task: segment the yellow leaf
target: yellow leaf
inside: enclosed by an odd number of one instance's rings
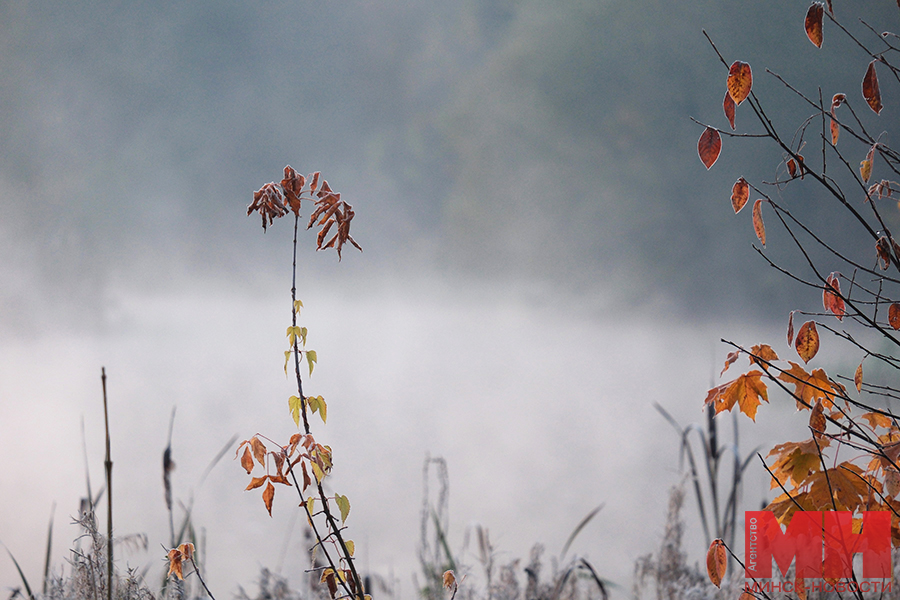
[[[312,374],[314,367],[317,362],[317,356],[315,350],[309,350],[305,352],[305,353],[310,375]]]
[[[317,397],[319,408],[319,414],[323,422],[323,424],[326,423],[327,415],[327,405],[322,395]]]
[[[306,503],[306,508],[310,516],[314,514],[314,511],[315,497],[311,496],[307,498]]]
[[[324,478],[325,474],[320,466],[316,462],[312,462],[311,465],[313,472],[317,482],[320,483]]]
[[[289,344],[292,348],[295,344],[298,336],[301,336],[301,328],[296,326],[289,326],[286,331],[286,334],[289,340]]]
[[[286,377],[287,375],[287,370],[289,361],[291,354],[292,350],[285,351],[285,357],[284,370]]]
[[[292,395],[289,399],[289,408],[291,412],[292,417],[296,424],[299,428],[300,423],[300,419],[301,413],[303,406],[303,401],[301,398]]]
[[[801,326],[797,334],[795,341],[795,347],[799,356],[807,363],[816,355],[819,349],[819,336],[817,332],[815,321],[808,321]]]
[[[862,180],[867,183],[871,177],[872,167],[872,160],[864,160],[860,162],[860,172]]]
[[[297,314],[298,315],[300,314],[300,310],[303,306],[303,302],[299,300],[295,300],[293,303],[293,312]]]
[[[350,503],[348,498],[339,494],[335,494],[335,500],[338,506],[341,515],[341,519],[342,523],[346,520],[349,514],[350,510]]]
[[[352,557],[355,551],[355,545],[353,541],[351,540],[346,540],[345,543],[349,556]]]

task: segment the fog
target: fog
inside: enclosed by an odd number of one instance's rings
[[[798,291],[755,256],[749,219],[735,219],[727,195],[736,176],[770,176],[774,167],[756,144],[728,141],[718,164],[708,173],[696,158],[697,127],[688,118],[720,119],[724,71],[700,31],[705,26],[726,56],[752,61],[758,92],[773,98],[785,128],[807,115],[761,68],[770,64],[798,85],[836,87],[861,55],[835,39],[826,71],[800,28],[806,3],[761,2],[739,7],[700,1],[677,9],[655,0],[546,3],[508,0],[450,3],[249,3],[233,0],[207,5],[93,2],[70,6],[42,2],[0,2],[0,439],[7,461],[0,483],[0,537],[33,582],[39,579],[48,521],[54,504],[54,565],[60,569],[78,529],[69,523],[85,490],[84,442],[93,490],[102,485],[103,431],[99,374],[103,365],[109,376],[116,534],[147,533],[149,552],[120,555],[119,567],[151,565],[158,576],[168,534],[160,465],[173,406],[174,496],[193,504],[195,525],[205,529],[207,582],[226,597],[253,584],[262,566],[299,581],[305,551],[293,499],[279,489],[271,519],[229,452],[200,486],[202,472],[228,439],[261,433],[283,441],[295,430],[285,403],[292,390],[282,368],[290,313],[290,223],[280,221],[263,234],[257,216],[245,216],[254,189],[279,178],[286,163],[305,173],[318,169],[356,210],[353,233],[365,252],[316,253],[311,233],[300,240],[298,292],[319,362],[308,386],[329,401],[328,424],[313,431],[336,452],[332,487],[352,500],[349,526],[364,570],[396,578],[403,598],[413,598],[424,458],[441,455],[450,466],[450,546],[461,551],[467,527],[488,526],[501,562],[523,557],[539,541],[555,556],[576,524],[596,505],[606,504],[572,546],[627,595],[635,557],[656,550],[663,530],[667,491],[680,481],[677,435],[653,407],[658,402],[684,424],[702,420],[701,404],[725,357],[721,336],[746,344],[783,340],[787,311],[820,300],[813,291]],[[753,424],[741,417],[744,448],[767,447],[799,430],[786,403],[775,403]],[[686,505],[689,557],[699,559],[704,546],[690,499]],[[830,213],[801,187],[798,209],[828,227]],[[744,499],[755,506],[769,493],[758,468],[751,472]],[[768,253],[795,267],[778,232],[771,231]],[[12,561],[0,559],[0,586],[20,585]],[[867,6],[868,17],[892,25],[895,12]]]

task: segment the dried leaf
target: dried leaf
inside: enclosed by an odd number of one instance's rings
[[[787,161],[787,168],[790,176],[793,178],[797,176],[799,170],[796,161],[792,158]]]
[[[750,65],[740,61],[736,61],[730,66],[727,82],[727,90],[738,107],[749,95],[752,85],[752,74]]]
[[[803,578],[797,577],[794,582],[794,591],[797,596],[798,600],[807,600],[807,595],[808,591]]]
[[[860,174],[864,183],[868,183],[872,173],[874,158],[874,152],[877,144],[871,147],[867,154],[866,159],[860,162]]]
[[[701,160],[708,170],[710,169],[716,161],[721,150],[721,141],[720,134],[714,128],[707,127],[701,135],[698,141],[698,153]]]
[[[832,142],[831,142],[833,146],[837,144],[838,138],[839,138],[840,128],[838,124],[835,120],[833,111],[829,114],[831,115],[830,122],[830,129]]]
[[[900,473],[894,468],[890,467],[885,470],[885,487],[887,492],[890,497],[895,498],[900,492]]]
[[[775,351],[768,344],[763,344],[759,345],[754,345],[751,349],[749,359],[751,365],[757,364],[767,371],[770,362],[779,360],[779,359]]]
[[[793,322],[793,316],[795,311],[791,311],[789,317],[789,321],[787,331],[787,342],[790,347],[793,342],[794,331]]]
[[[823,291],[823,305],[826,310],[831,311],[840,321],[846,313],[845,308],[845,302],[840,295],[840,286],[838,278],[835,273],[831,273],[827,279]]]
[[[250,444],[255,458],[261,466],[265,467],[265,461],[266,449],[265,445],[261,442],[257,436],[251,437]]]
[[[833,111],[835,110],[842,104],[846,101],[846,95],[843,93],[838,93],[833,96],[832,100],[831,109]]]
[[[872,110],[878,115],[883,108],[877,76],[875,69],[875,59],[869,63],[866,73],[862,82],[862,92],[864,97]]]
[[[245,446],[244,451],[241,457],[241,466],[246,470],[247,474],[251,474],[253,467],[253,458],[250,451],[249,446]]]
[[[271,482],[268,482],[262,496],[265,505],[271,518],[272,505],[275,493],[275,489]]]
[[[443,586],[448,589],[456,585],[456,576],[452,570],[448,570],[443,573]]]
[[[806,364],[814,357],[819,349],[819,336],[814,321],[807,321],[799,329],[795,342],[795,347],[800,357]]]
[[[244,489],[247,491],[260,487],[268,480],[269,476],[263,476],[261,477],[256,477],[252,478],[250,484]]]
[[[758,408],[762,401],[768,402],[766,385],[761,381],[762,371],[753,370],[731,381],[710,390],[705,400],[706,405],[712,404],[716,414],[726,410],[732,410],[735,404],[739,405],[739,410],[754,420]]]
[[[726,571],[727,565],[727,553],[723,541],[717,537],[710,545],[707,555],[707,569],[708,575],[711,581],[716,587],[720,587]]]
[[[890,253],[890,246],[886,237],[882,236],[878,238],[876,245],[876,249],[881,269],[884,270],[888,269],[891,262]]]
[[[825,431],[827,423],[822,402],[818,401],[811,412],[809,420],[809,426],[812,430],[816,438],[820,438]]]
[[[900,330],[900,303],[892,303],[888,310],[888,316],[889,322],[892,328],[896,330]]]
[[[180,580],[183,580],[183,568],[182,563],[184,559],[183,554],[179,548],[172,548],[167,555],[170,563],[167,577],[173,574]]]
[[[723,110],[727,119],[732,130],[735,130],[735,110],[736,106],[734,101],[727,90],[723,102]]]
[[[749,183],[742,177],[740,177],[733,186],[731,198],[733,209],[736,215],[745,206],[749,198]]]
[[[720,373],[720,377],[727,371],[731,364],[732,364],[738,359],[740,355],[740,351],[735,350],[727,355],[723,369]]]
[[[763,200],[761,199],[757,199],[754,204],[752,215],[753,215],[753,225],[756,235],[763,246],[765,248],[766,240],[766,235],[764,223],[762,217],[761,208]]]
[[[807,13],[805,20],[805,28],[807,35],[810,40],[816,47],[821,48],[823,41],[823,18],[824,8],[823,4],[816,2],[811,5]]]
[[[857,368],[854,375],[854,383],[858,392],[861,392],[861,387],[863,379],[862,361]]]

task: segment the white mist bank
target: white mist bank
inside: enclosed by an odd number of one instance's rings
[[[658,313],[593,315],[573,298],[530,300],[509,290],[463,289],[443,284],[379,290],[313,289],[300,295],[305,305],[301,320],[320,361],[305,390],[325,397],[329,404],[327,427],[314,417],[314,435],[334,448],[333,489],[350,497],[349,537],[355,540],[362,569],[397,578],[403,598],[415,597],[410,573],[417,571],[422,463],[426,453],[446,458],[450,475],[450,542],[460,549],[466,528],[477,522],[489,528],[501,564],[527,555],[534,542],[545,544],[548,558],[558,554],[572,529],[595,505],[606,504],[569,551],[588,557],[601,575],[628,588],[635,557],[656,550],[663,529],[668,488],[678,482],[678,437],[651,405],[658,401],[684,424],[701,420],[701,402],[726,350],[715,341],[726,332],[665,323]],[[140,532],[149,535],[149,552],[117,551],[118,567],[152,565],[151,581],[161,574],[169,523],[163,499],[161,460],[172,406],[177,406],[173,443],[175,497],[186,503],[194,496],[194,524],[205,531],[206,579],[216,593],[228,598],[241,585],[253,592],[260,567],[278,568],[298,586],[306,559],[299,523],[291,530],[297,503],[293,490],[279,487],[270,519],[257,491],[243,492],[248,478],[228,453],[199,488],[199,479],[207,464],[234,433],[245,439],[258,432],[284,442],[295,429],[286,406],[293,389],[283,370],[290,298],[236,293],[197,285],[181,294],[120,293],[104,333],[86,336],[53,335],[0,343],[0,438],[7,453],[0,489],[0,538],[15,555],[33,584],[39,582],[51,506],[55,502],[53,563],[59,571],[78,529],[70,522],[85,488],[80,421],[84,417],[93,490],[102,487],[103,437],[100,366],[107,367],[114,470],[114,514],[117,537]],[[762,410],[756,428],[742,417],[744,451],[759,443],[767,450],[787,425],[776,425],[772,410]],[[690,556],[698,559],[704,551],[690,495],[685,508]],[[9,558],[0,558],[0,586],[18,587],[18,576]],[[766,493],[759,474],[750,477],[746,498],[755,505]],[[477,564],[471,552],[461,561]],[[722,420],[730,435],[731,419]]]

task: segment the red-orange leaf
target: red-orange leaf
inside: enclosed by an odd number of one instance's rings
[[[753,224],[755,232],[761,244],[765,247],[766,241],[766,235],[764,223],[762,217],[761,208],[763,200],[761,199],[757,199],[754,204],[753,211]]]
[[[250,484],[244,489],[247,491],[260,487],[268,480],[269,476],[263,476],[261,477],[256,477],[252,478]]]
[[[721,150],[721,141],[720,134],[714,128],[707,127],[701,135],[698,142],[698,153],[701,160],[708,170],[715,163]]]
[[[275,492],[275,489],[271,482],[268,482],[262,496],[265,505],[271,517],[272,505]]]
[[[793,342],[794,330],[793,323],[793,319],[794,311],[790,311],[789,320],[787,331],[787,342],[790,347]]]
[[[712,543],[709,548],[707,556],[707,569],[708,575],[711,581],[716,587],[720,587],[726,571],[727,565],[727,552],[724,544],[722,540],[717,538]]]
[[[736,215],[745,206],[749,198],[749,183],[742,177],[740,177],[733,186],[731,198],[733,209]]]
[[[723,102],[723,110],[731,128],[734,130],[735,128],[735,110],[736,106],[733,99],[727,90]]]
[[[805,585],[804,578],[795,578],[794,585],[794,590],[799,600],[807,600],[807,589]]]
[[[736,105],[740,105],[749,95],[752,87],[752,74],[750,65],[740,61],[735,61],[730,68],[727,80],[727,87],[728,91]]]
[[[875,60],[872,60],[869,64],[862,83],[862,89],[863,95],[870,107],[876,114],[880,114],[883,107],[882,105],[880,91],[877,76],[875,69]]]
[[[265,462],[266,448],[264,444],[258,439],[255,435],[250,441],[254,457],[258,461],[260,465],[265,466]]]
[[[792,178],[798,176],[798,167],[796,161],[792,158],[787,161],[787,167],[789,174]]]
[[[809,422],[809,427],[813,430],[814,436],[818,438],[821,437],[825,430],[827,422],[824,413],[824,408],[822,402],[818,401],[811,412]]]
[[[888,269],[891,261],[890,258],[890,245],[885,235],[878,238],[876,245],[876,251],[882,271]]]
[[[250,474],[253,468],[253,460],[252,456],[250,452],[249,446],[245,446],[244,451],[241,457],[241,463],[242,467],[246,470],[247,474]]]
[[[826,310],[831,311],[840,321],[846,313],[844,300],[840,296],[840,286],[838,278],[835,273],[831,273],[826,280],[826,284],[823,291],[823,305]]]
[[[840,128],[838,124],[834,119],[834,114],[832,110],[830,121],[830,129],[832,141],[832,145],[836,145],[839,138]]]
[[[709,390],[705,404],[713,404],[716,415],[725,410],[731,410],[736,403],[742,412],[755,421],[756,410],[763,400],[768,402],[766,385],[761,381],[762,372],[753,370],[740,376],[734,380]]]
[[[824,7],[821,3],[817,2],[810,6],[805,19],[805,27],[807,35],[810,40],[816,47],[821,48],[823,41],[823,19]]]
[[[900,303],[892,303],[889,308],[888,313],[889,322],[892,328],[896,330],[900,330]]]
[[[815,356],[819,348],[819,336],[817,332],[815,321],[808,321],[800,327],[796,337],[795,346],[799,356],[807,363]]]

